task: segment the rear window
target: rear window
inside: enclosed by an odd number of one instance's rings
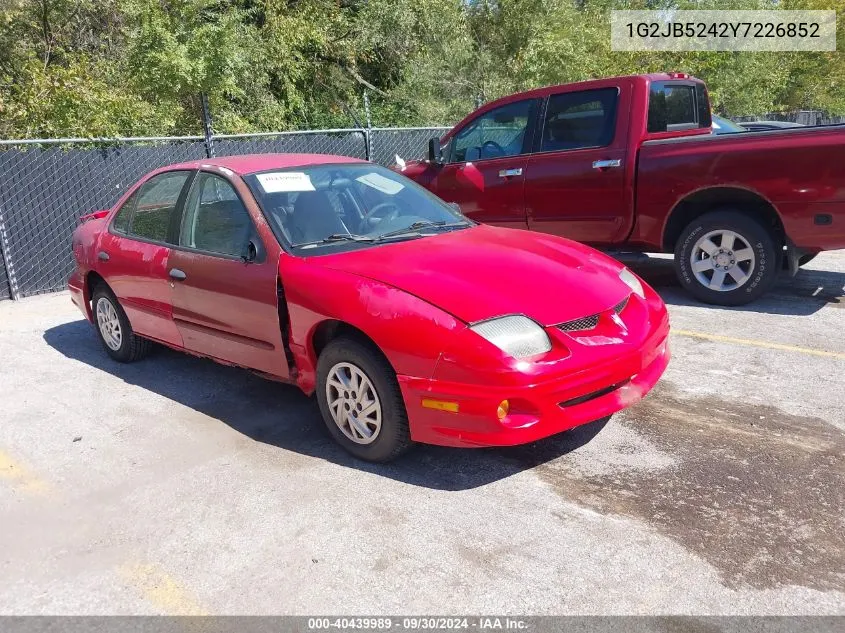
[[[540,151],[554,151],[606,146],[612,143],[616,117],[616,108],[618,91],[615,87],[605,89],[582,91],[552,95],[549,100],[543,127],[542,140]]]
[[[183,188],[190,174],[187,170],[162,173],[148,180],[139,190],[137,199],[129,230],[129,235],[149,240],[163,242],[167,240],[170,223]]]
[[[709,103],[706,90],[702,84],[658,82],[651,85],[649,99],[648,132],[661,132],[710,127],[711,123]]]

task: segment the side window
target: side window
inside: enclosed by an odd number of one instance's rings
[[[518,155],[522,153],[533,100],[529,99],[505,105],[485,113],[469,123],[455,135],[452,146],[452,162],[462,162]]]
[[[695,85],[685,84],[657,83],[651,86],[649,99],[648,132],[656,132],[691,129],[710,126],[709,106],[704,106],[698,102],[706,96],[702,90],[697,91]],[[702,116],[702,109],[706,109],[705,116]]]
[[[186,171],[162,173],[152,178],[142,185],[137,196],[137,202],[129,231],[131,235],[155,241],[167,241],[169,227],[181,192],[190,174]]]
[[[192,186],[185,208],[179,240],[180,245],[208,252],[237,257],[245,255],[248,243],[254,233],[253,224],[248,212],[230,183],[222,177],[209,173],[201,172]]]
[[[615,128],[618,93],[616,88],[601,89],[559,94],[550,96],[545,117],[540,151],[553,151],[608,146],[613,140]]]
[[[138,196],[138,191],[136,190],[123,204],[116,214],[112,224],[112,229],[117,232],[124,234],[128,231],[134,204]]]

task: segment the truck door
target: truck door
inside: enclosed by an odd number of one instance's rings
[[[636,158],[627,154],[627,126],[630,89],[620,95],[620,88],[614,87],[561,91],[550,95],[542,111],[533,153],[529,156],[525,173],[525,200],[528,225],[533,230],[559,235],[582,242],[605,246],[623,240],[629,231],[632,218],[632,206],[626,194],[626,161]]]
[[[458,203],[466,216],[479,222],[513,228],[527,228],[525,211],[524,188],[527,153],[532,144],[535,115],[540,101],[536,99],[526,99],[506,104],[482,113],[455,132],[447,149],[444,164],[430,186],[431,190],[446,201]]]

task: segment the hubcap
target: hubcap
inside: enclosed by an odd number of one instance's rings
[[[755,268],[756,260],[754,251],[746,238],[730,230],[715,230],[705,234],[694,244],[690,257],[691,268],[698,282],[709,289],[722,292],[735,290],[747,282]]]
[[[334,422],[347,438],[359,444],[369,444],[376,440],[381,428],[382,412],[379,398],[371,381],[361,369],[353,364],[344,362],[334,365],[329,372],[326,385],[326,398]]]
[[[122,341],[122,332],[119,318],[116,310],[111,301],[102,296],[98,301],[96,307],[96,315],[100,333],[105,343],[111,350],[116,351],[120,348]]]

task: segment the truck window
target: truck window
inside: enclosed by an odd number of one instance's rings
[[[682,130],[711,126],[709,107],[706,91],[702,84],[687,84],[658,82],[651,85],[649,100],[648,127],[648,132],[658,132]]]
[[[550,96],[544,119],[540,151],[544,152],[608,146],[613,140],[615,127],[618,93],[616,88],[601,89],[558,94]]]
[[[517,155],[522,153],[533,100],[529,99],[508,104],[486,112],[469,123],[455,134],[452,149],[451,162],[461,162],[497,158]]]

